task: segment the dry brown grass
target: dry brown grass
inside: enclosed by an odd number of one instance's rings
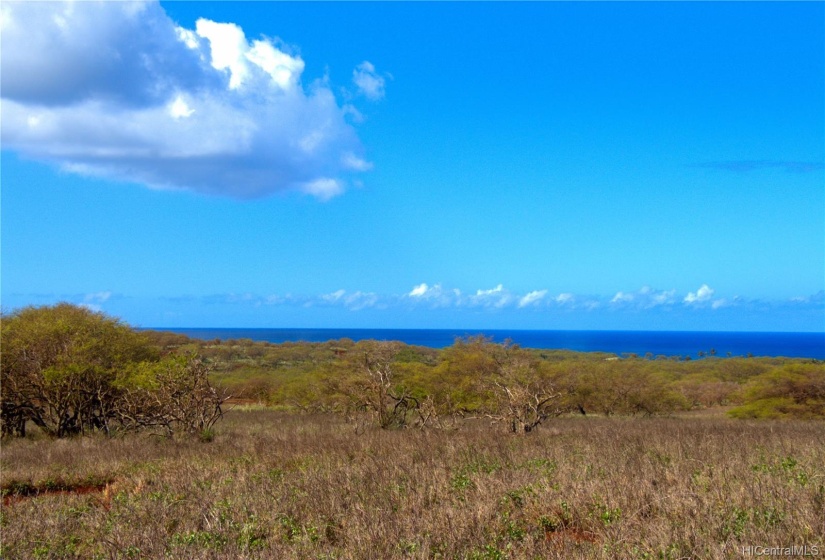
[[[488,559],[507,558],[728,558],[741,556],[741,546],[818,545],[822,555],[825,530],[825,430],[822,423],[733,421],[721,418],[613,419],[599,418],[559,418],[529,436],[512,436],[484,421],[465,421],[457,431],[371,430],[359,434],[340,417],[291,415],[255,410],[230,412],[211,443],[132,435],[118,440],[99,437],[64,440],[29,439],[2,442],[2,484],[6,493],[28,494],[3,505],[1,522],[3,558],[178,558],[377,559],[410,558]],[[67,491],[73,485],[100,489],[82,493]]]

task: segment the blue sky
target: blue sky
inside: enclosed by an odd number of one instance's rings
[[[146,327],[365,327],[823,331],[825,321],[825,3],[798,3],[405,3],[265,2],[61,3],[3,2],[0,89],[2,96],[2,308],[72,300]]]

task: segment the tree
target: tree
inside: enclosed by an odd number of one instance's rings
[[[62,437],[98,429],[107,431],[114,416],[118,392],[112,383],[120,370],[130,364],[157,358],[157,352],[144,337],[120,321],[82,307],[61,303],[53,306],[27,307],[2,317],[2,354],[0,406],[0,419],[3,434],[25,435],[26,423],[30,420],[51,436]]]
[[[2,317],[2,371],[0,375],[0,423],[3,435],[25,436],[27,423],[32,422],[52,437],[64,437],[91,431],[132,430],[160,427],[169,435],[177,431],[200,433],[211,428],[222,415],[221,406],[225,398],[211,386],[206,365],[194,354],[169,354],[161,360],[158,348],[150,343],[147,337],[118,320],[82,307],[62,303],[54,306],[28,307]]]
[[[825,418],[825,363],[791,363],[750,379],[743,391],[744,403],[728,412],[733,418]]]
[[[538,356],[508,341],[496,344],[483,336],[457,340],[448,358],[473,379],[476,392],[486,392],[491,396],[485,403],[488,410],[487,416],[505,424],[512,433],[530,433],[551,416],[558,416],[562,412],[559,406],[560,393],[556,387],[553,378],[540,370]]]
[[[498,410],[495,416],[504,420],[512,433],[530,433],[551,416],[559,416],[562,412],[559,399],[560,393],[549,377],[540,375],[535,358],[529,354],[516,349],[505,354],[505,358],[492,382],[498,397]]]
[[[572,382],[572,400],[583,410],[596,412],[609,416],[617,414],[639,414],[649,416],[664,413],[669,413],[685,407],[684,398],[670,387],[668,376],[660,370],[660,364],[631,360],[615,360],[592,364],[581,370]]]
[[[356,408],[364,410],[374,417],[379,427],[383,429],[407,427],[411,420],[410,416],[419,412],[420,401],[397,379],[396,358],[403,345],[397,342],[388,342],[369,340],[357,344],[347,355],[347,369],[356,374],[347,384],[339,386],[339,390],[347,395]],[[426,418],[419,415],[419,420]]]
[[[480,335],[456,339],[453,345],[443,350],[440,363],[435,367],[434,378],[432,383],[433,395],[437,401],[449,403],[449,407],[444,411],[449,413],[472,414],[491,412],[497,407],[495,391],[491,381],[498,373],[505,360],[508,345],[494,343],[491,338]]]
[[[134,365],[116,382],[122,393],[115,413],[121,425],[128,430],[160,428],[169,436],[181,431],[192,434],[205,434],[222,416],[222,404],[228,397],[214,388],[208,380],[209,369],[195,354],[169,356],[157,362],[144,362]]]

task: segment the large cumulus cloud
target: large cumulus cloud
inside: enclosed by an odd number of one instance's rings
[[[146,184],[158,188],[181,188],[242,198],[257,197],[288,190],[299,190],[325,200],[344,191],[353,174],[370,169],[355,131],[346,118],[353,110],[340,106],[328,84],[320,79],[305,85],[301,80],[304,61],[274,39],[249,39],[236,24],[199,19],[194,30],[176,26],[157,2],[103,2],[4,2],[0,8],[2,120],[2,145],[31,158],[54,162],[71,171]]]

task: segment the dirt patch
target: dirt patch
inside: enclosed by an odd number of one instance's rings
[[[50,495],[83,495],[105,493],[113,485],[113,480],[91,483],[87,482],[77,483],[55,482],[51,481],[36,485],[26,482],[12,482],[2,486],[2,494],[3,506],[9,506],[36,497]]]

